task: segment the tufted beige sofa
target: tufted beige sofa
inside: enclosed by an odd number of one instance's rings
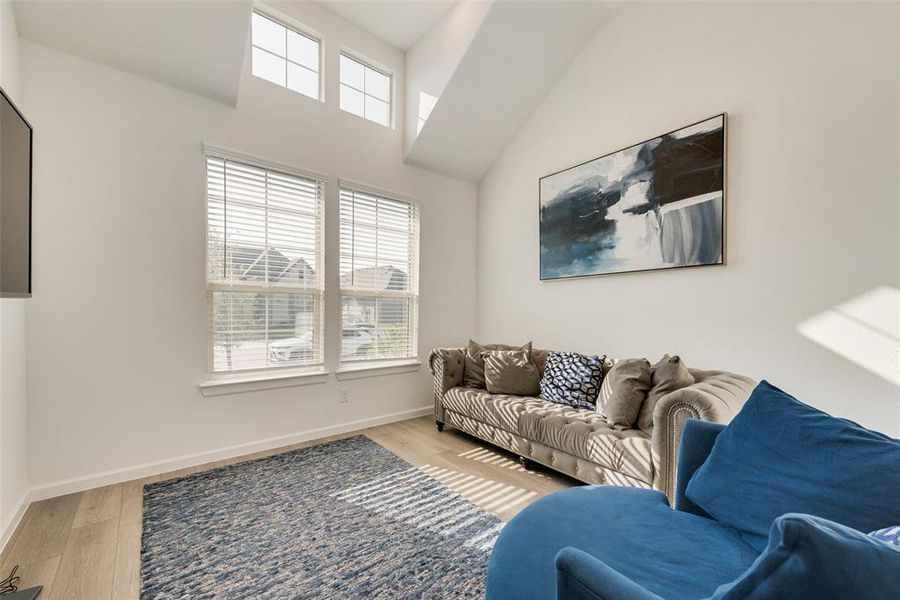
[[[588,483],[654,488],[673,498],[678,447],[684,422],[689,418],[726,423],[733,417],[747,399],[755,384],[750,378],[721,371],[690,370],[696,380],[694,384],[663,396],[654,408],[652,428],[619,431],[610,427],[601,412],[573,408],[537,398],[490,394],[487,390],[463,387],[465,348],[439,348],[430,352],[429,365],[434,378],[434,414],[439,431],[448,425],[518,454],[524,463],[534,461]],[[542,372],[549,352],[534,350],[534,358]],[[611,368],[612,360],[604,368]]]

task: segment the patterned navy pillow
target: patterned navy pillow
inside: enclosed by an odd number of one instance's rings
[[[596,400],[601,386],[603,375],[602,367],[606,356],[588,356],[571,352],[549,352],[540,386],[542,399],[579,408],[595,409]]]
[[[875,539],[900,547],[900,526],[892,526],[869,533],[868,536]]]

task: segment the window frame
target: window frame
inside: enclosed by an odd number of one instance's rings
[[[417,120],[416,137],[418,137],[428,120],[439,99],[439,98],[420,90],[417,100]],[[431,105],[427,111],[423,111],[423,100],[426,100]]]
[[[405,196],[345,179],[339,179],[338,184],[338,271],[337,295],[339,340],[337,356],[340,371],[349,371],[373,368],[408,365],[419,360],[419,341],[418,337],[419,319],[421,254],[420,249],[421,227],[421,203]],[[341,216],[342,195],[345,191],[363,194],[386,200],[408,204],[414,215],[414,223],[410,243],[410,252],[411,272],[407,274],[410,283],[408,291],[345,289],[341,283],[340,262],[343,255],[341,233],[343,222]],[[379,357],[346,360],[343,356],[343,303],[345,297],[370,298],[386,298],[407,299],[409,303],[408,316],[407,353],[403,356],[383,358]]]
[[[316,101],[324,102],[324,70],[323,39],[321,34],[309,27],[264,5],[255,4],[251,13],[250,40],[250,72],[251,76],[291,92]],[[294,65],[302,69],[313,71],[309,67],[289,59],[287,55],[287,31],[291,31],[316,43],[317,47],[317,64],[315,73],[317,77],[317,96],[313,97],[289,87],[287,78],[289,65]],[[254,44],[253,38],[252,21],[252,14],[256,14],[286,29],[285,50],[285,56],[281,56],[269,50]],[[253,73],[253,52],[254,48],[285,61],[285,84],[281,85],[259,76]]]
[[[326,293],[324,261],[325,257],[325,208],[329,184],[327,175],[311,171],[222,147],[203,143],[204,176],[204,253],[206,366],[207,376],[210,381],[255,379],[260,378],[280,378],[325,372],[327,350],[325,321]],[[267,285],[268,281],[239,284],[210,280],[210,251],[209,175],[208,162],[210,158],[220,159],[279,174],[315,181],[318,186],[319,194],[317,212],[317,236],[318,242],[315,252],[317,271],[314,286],[302,285]],[[211,317],[215,311],[214,292],[240,292],[264,294],[285,294],[296,293],[313,295],[313,323],[317,330],[313,337],[318,342],[318,360],[302,365],[291,364],[247,369],[215,370],[215,334]],[[227,195],[224,199],[227,207]]]
[[[349,48],[341,47],[339,51],[338,96],[338,105],[341,111],[378,125],[391,129],[395,129],[395,102],[396,98],[395,87],[395,75],[392,70]],[[340,64],[340,57],[344,57],[363,66],[365,79],[365,68],[375,72],[388,79],[388,100],[386,101],[366,91],[344,82],[343,77],[343,70]],[[341,91],[344,86],[362,94],[364,102],[362,115],[356,113],[346,109],[341,104]],[[388,119],[387,124],[365,117],[365,101],[367,97],[387,104]],[[363,88],[366,87],[364,78]]]

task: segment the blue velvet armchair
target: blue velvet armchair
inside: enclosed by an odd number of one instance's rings
[[[586,552],[567,546],[559,551],[555,559],[557,574],[557,600],[669,600],[648,590]],[[693,474],[707,458],[719,433],[724,429],[725,425],[689,419],[684,426],[678,462],[674,510],[708,519],[710,515],[690,501],[685,494],[688,482]],[[707,559],[715,561],[715,556],[710,555]],[[703,596],[694,596],[697,600]]]
[[[491,556],[487,579],[487,600],[581,600],[671,600],[675,598],[698,600],[711,594],[700,591],[699,581],[731,581],[741,574],[759,554],[743,542],[738,534],[712,520],[685,497],[686,481],[706,457],[723,425],[689,419],[684,426],[678,463],[678,477],[674,511],[665,495],[659,491],[607,486],[582,486],[555,493],[527,507],[505,526]]]
[[[685,423],[678,461],[674,508],[659,491],[605,486],[577,487],[552,494],[525,508],[504,527],[490,558],[486,586],[487,600],[762,600],[776,598],[855,599],[896,597],[900,588],[900,548],[868,537],[865,532],[900,522],[900,442],[803,404],[763,381],[730,426],[693,420]]]

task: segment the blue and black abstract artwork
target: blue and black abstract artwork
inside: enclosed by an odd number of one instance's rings
[[[725,118],[723,114],[544,177],[540,181],[540,279],[550,279],[693,266],[724,264]]]

